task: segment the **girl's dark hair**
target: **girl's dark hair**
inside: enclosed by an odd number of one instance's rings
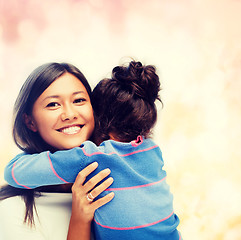
[[[24,121],[24,114],[31,116],[34,103],[38,98],[54,81],[65,73],[69,73],[73,75],[82,82],[86,89],[89,95],[91,95],[91,88],[88,82],[85,77],[80,71],[79,69],[72,65],[67,63],[47,63],[36,68],[29,76],[23,85],[16,100],[14,107],[13,130],[13,137],[16,144],[19,148],[28,153],[39,153],[48,150],[52,150],[52,147],[45,142],[38,133],[31,131],[26,125]],[[34,222],[33,211],[35,208],[34,198],[40,195],[40,190],[28,190],[15,188],[7,185],[0,188],[0,200],[15,196],[21,196],[24,200],[26,208],[24,222],[28,222],[31,226]]]
[[[80,80],[85,87],[89,95],[91,94],[91,89],[89,84],[84,75],[74,66],[70,64],[66,63],[47,63],[36,68],[29,76],[23,85],[16,100],[14,107],[13,132],[13,137],[16,144],[19,148],[28,153],[39,153],[43,151],[50,150],[52,147],[45,143],[41,136],[36,132],[31,131],[26,125],[24,121],[24,114],[28,115],[32,114],[33,105],[38,98],[54,81],[65,73],[69,73],[73,75]]]
[[[138,135],[143,135],[146,137],[150,137],[151,131],[155,124],[157,119],[157,111],[155,103],[155,100],[162,102],[159,96],[160,86],[160,82],[154,66],[150,65],[143,66],[140,62],[131,61],[128,66],[117,66],[112,71],[112,77],[100,81],[93,91],[92,96],[92,105],[95,113],[96,127],[95,136],[101,139],[101,141],[109,139],[109,134],[112,133],[117,140],[128,142],[136,139]]]

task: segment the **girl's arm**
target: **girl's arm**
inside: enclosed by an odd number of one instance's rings
[[[9,162],[5,168],[4,175],[6,182],[13,187],[30,189],[46,185],[52,185],[70,183],[74,182],[79,172],[91,162],[90,158],[87,158],[83,152],[82,148],[79,147],[68,150],[58,151],[54,153],[50,153],[49,151],[36,154],[29,154],[23,153],[18,155],[13,159]]]

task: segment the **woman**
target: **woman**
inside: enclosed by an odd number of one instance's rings
[[[94,118],[90,98],[91,89],[85,77],[77,68],[70,64],[49,63],[39,67],[32,72],[22,87],[16,101],[14,109],[14,119],[13,134],[15,142],[19,148],[28,153],[38,153],[48,150],[52,152],[69,149],[79,146],[85,141],[90,138],[94,128]],[[102,182],[110,173],[109,169],[104,170],[92,177],[89,181],[85,182],[86,177],[96,169],[98,164],[94,162],[79,173],[73,186],[67,181],[65,185],[41,187],[35,190],[22,190],[7,186],[1,188],[0,195],[0,208],[1,215],[0,220],[0,239],[59,239],[66,239],[68,231],[68,240],[76,239],[75,230],[80,228],[82,233],[81,239],[90,239],[90,227],[93,216],[96,209],[110,201],[114,197],[113,192],[94,202],[90,202],[86,197],[88,193],[93,193],[97,196],[113,183],[113,179],[109,178]],[[69,230],[68,223],[70,219]]]

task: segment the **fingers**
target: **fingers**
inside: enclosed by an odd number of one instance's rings
[[[114,181],[112,177],[109,178],[103,182],[103,183],[96,187],[90,192],[89,193],[88,197],[93,200],[95,198],[101,193],[109,187],[113,182]]]
[[[101,181],[107,177],[110,173],[111,172],[110,169],[105,169],[101,171],[89,180],[84,184],[84,188],[89,192],[90,191]]]
[[[96,200],[96,197],[106,190],[114,181],[112,177],[107,178],[110,173],[110,169],[106,169],[101,171],[86,182],[85,181],[88,175],[94,171],[99,164],[95,162],[87,166],[86,168],[79,172],[78,176],[76,178],[75,182],[72,187],[72,218],[80,222],[88,222],[93,220],[95,210],[109,202],[113,199],[114,193],[112,192]]]
[[[98,163],[96,162],[95,162],[91,164],[86,167],[81,171],[79,172],[77,176],[74,184],[77,185],[83,185],[84,181],[85,181],[87,176],[91,173],[98,167]]]
[[[92,206],[95,210],[109,202],[114,198],[114,192],[112,192],[103,197],[91,203]]]
[[[111,185],[113,182],[114,181],[112,177],[110,177],[101,184],[95,188],[90,192],[91,194],[94,198],[96,197]],[[112,192],[97,200],[92,203],[91,203],[93,208],[96,209],[97,209],[102,206],[111,201],[114,197],[114,193]]]
[[[95,162],[89,165],[81,171],[79,173],[77,176],[75,181],[72,187],[72,193],[78,193],[78,195],[82,195],[82,196],[86,195],[91,192],[92,196],[88,196],[87,200],[89,200],[89,202],[95,198],[113,183],[113,178],[109,178],[107,179],[102,183],[96,187],[94,187],[107,177],[110,173],[110,169],[105,169],[101,171],[85,183],[84,183],[88,175],[94,171],[98,166],[98,162]]]

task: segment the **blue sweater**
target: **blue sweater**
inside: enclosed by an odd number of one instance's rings
[[[112,201],[96,210],[93,223],[94,232],[96,239],[137,239],[154,240],[158,239],[169,240],[177,240],[182,238],[176,228],[180,222],[173,210],[173,198],[166,180],[166,172],[162,169],[164,165],[160,148],[150,139],[144,139],[140,136],[138,140],[127,143],[123,143],[110,140],[103,142],[99,147],[89,141],[84,142],[81,146],[70,150],[58,151],[54,153],[46,152],[29,155],[24,153],[18,155],[8,163],[5,169],[5,180],[14,187],[30,189],[45,185],[50,185],[68,183],[73,183],[77,175],[81,170],[94,161],[98,162],[99,166],[88,178],[89,179],[97,173],[107,167],[111,169],[111,175],[114,179],[113,185],[98,197],[102,197],[110,191],[115,192],[115,197]]]

